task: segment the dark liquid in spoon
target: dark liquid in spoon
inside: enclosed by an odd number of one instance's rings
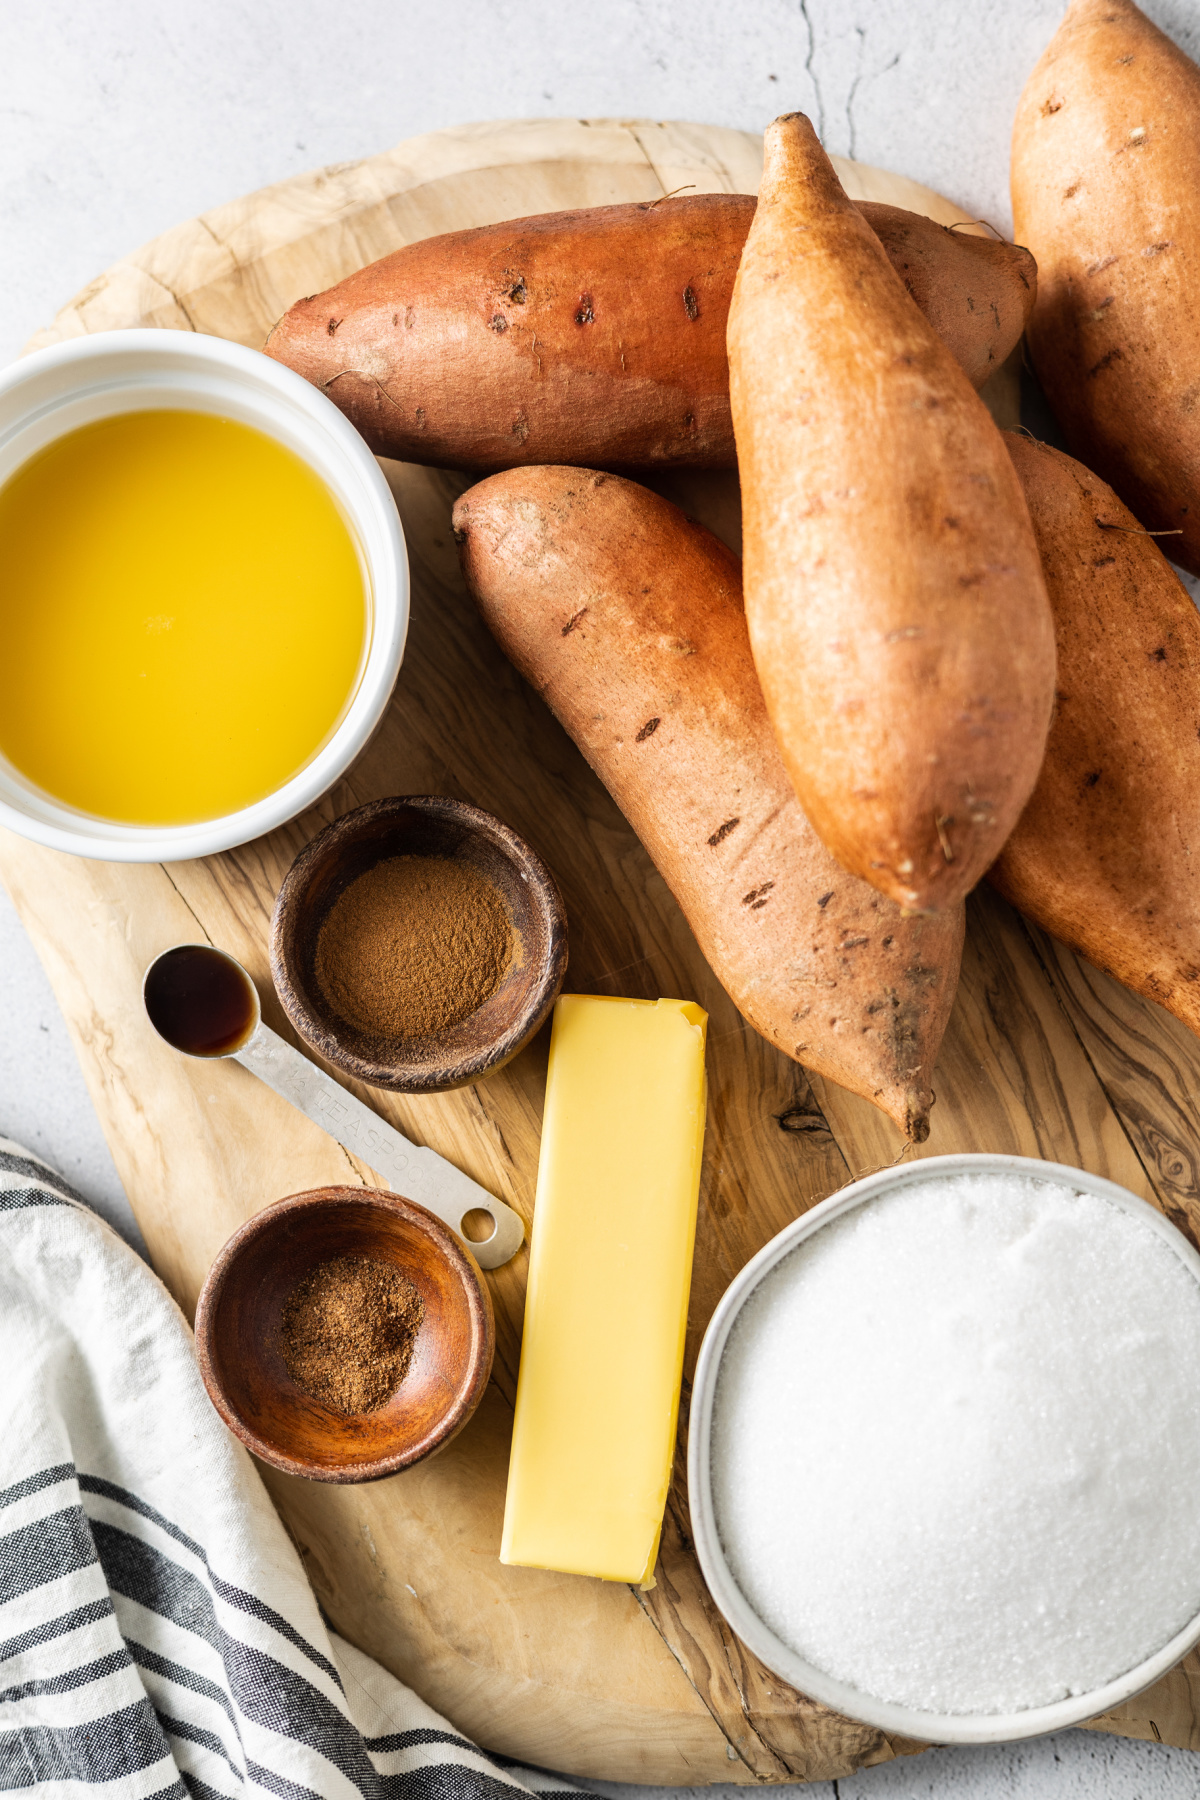
[[[147,974],[144,991],[145,1010],[157,1032],[178,1051],[197,1056],[219,1056],[238,1049],[249,1035],[257,1015],[257,996],[248,978],[236,964],[211,946],[185,945],[174,948],[158,958]]]

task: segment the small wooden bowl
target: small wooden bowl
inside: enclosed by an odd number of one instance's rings
[[[393,1195],[356,1187],[329,1187],[286,1197],[248,1220],[225,1244],[209,1271],[197,1308],[195,1334],[199,1366],[210,1397],[226,1424],[258,1458],[294,1476],[340,1484],[374,1481],[417,1463],[450,1440],[472,1416],[488,1382],[495,1348],[492,1303],[474,1259],[454,1235],[421,1206]],[[425,1309],[408,1370],[391,1400],[369,1414],[345,1415],[311,1398],[294,1384],[284,1364],[280,1337],[282,1310],[290,1294],[319,1264],[350,1253],[392,1263],[415,1285]]]
[[[305,847],[291,867],[278,893],[269,937],[272,976],[283,1007],[301,1038],[336,1068],[371,1085],[402,1092],[439,1092],[462,1086],[503,1065],[523,1049],[548,1018],[567,971],[567,932],[564,905],[553,875],[528,844],[496,817],[458,800],[440,796],[411,796],[375,800],[334,821]],[[325,1002],[314,976],[317,939],[325,917],[346,888],[375,864],[396,855],[444,856],[470,864],[500,892],[519,947],[513,966],[495,993],[470,1016],[434,1036],[399,1039],[370,1038],[341,1017]]]

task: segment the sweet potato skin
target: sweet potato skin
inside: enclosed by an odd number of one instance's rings
[[[854,204],[878,238],[896,275],[976,389],[980,389],[1016,346],[1037,300],[1037,264],[1025,246],[958,231],[901,208],[871,201]]]
[[[1200,343],[1191,309],[1200,268],[1200,69],[1128,0],[1075,0],[1024,89],[1014,124],[1011,176],[1016,230],[1035,252],[1042,280],[1028,335],[1033,362],[1072,451],[1113,486],[1148,529],[1183,531],[1163,543],[1171,558],[1200,574]]]
[[[844,194],[807,118],[790,114],[769,129],[763,187],[735,289],[729,328],[732,407],[741,469],[746,607],[754,657],[785,764],[808,817],[839,862],[906,908],[956,907],[994,860],[1036,781],[1053,702],[1054,629],[1026,505],[999,433],[952,356],[904,291],[876,238]]]
[[[936,918],[904,918],[892,903],[839,867],[809,827],[780,761],[750,654],[736,559],[715,537],[651,491],[618,477],[569,467],[541,467],[497,474],[462,495],[453,514],[464,574],[484,619],[509,658],[551,708],[624,812],[680,904],[710,965],[747,1020],[790,1056],[878,1104],[914,1140],[927,1136],[931,1071],[953,1001],[964,929],[961,908]]]
[[[1200,1031],[1200,615],[1162,553],[1108,486],[1072,457],[1016,434],[1004,434],[1026,493],[1047,577],[1058,637],[1058,703],[1037,788],[989,877],[998,889],[1032,919],[1127,986],[1165,1006],[1194,1031]]]
[[[715,194],[551,214],[419,241],[364,269],[327,292],[298,302],[270,334],[265,349],[330,395],[378,454],[476,472],[539,463],[581,462],[623,470],[676,466],[728,467],[734,464],[724,327],[738,262],[755,205],[752,197]],[[958,233],[896,207],[863,205],[902,278],[979,384],[996,368],[1019,339],[1037,284],[1032,258],[1013,246]]]

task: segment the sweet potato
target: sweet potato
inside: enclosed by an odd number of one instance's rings
[[[770,728],[748,645],[737,559],[712,535],[648,489],[614,476],[562,466],[499,473],[466,492],[453,515],[465,577],[485,620],[507,655],[552,709],[625,813],[679,903],[710,965],[747,1020],[790,1056],[879,1105],[915,1141],[927,1136],[931,1071],[954,997],[963,933],[961,908],[934,918],[905,918],[895,905],[838,867],[812,831],[792,791]]]
[[[731,397],[742,484],[746,607],[753,653],[785,764],[810,821],[843,865],[909,909],[957,906],[998,853],[1036,781],[1052,707],[1054,674],[1053,624],[1026,506],[1002,438],[953,357],[906,292],[860,212],[848,200],[807,119],[797,113],[778,120],[767,132],[764,184],[735,287],[729,322]]]
[[[1200,614],[1156,545],[1107,485],[1070,456],[1012,434],[1006,439],[1026,493],[1054,610],[1058,643],[1058,702],[1037,787],[990,876],[995,885],[1029,917],[1132,989],[1161,1003],[1193,1030],[1200,1029]]]
[[[264,348],[331,396],[378,453],[413,461],[479,471],[540,463],[582,462],[625,470],[677,465],[728,467],[734,462],[724,333],[730,293],[755,203],[752,197],[714,194],[551,214],[428,239],[407,246],[294,307],[274,329]],[[899,273],[978,384],[985,380],[1018,341],[1037,286],[1032,258],[1013,246],[959,233],[896,207],[863,205]]]
[[[1025,87],[1016,115],[1012,154],[1012,197],[1018,233],[1035,250],[1042,280],[1028,338],[1035,367],[1072,450],[1109,482],[1148,528],[1181,532],[1163,541],[1171,558],[1200,574],[1200,339],[1190,310],[1200,272],[1200,69],[1128,0],[1075,0]]]

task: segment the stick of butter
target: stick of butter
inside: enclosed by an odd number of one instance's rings
[[[501,1561],[651,1585],[673,1460],[705,1123],[704,1055],[707,1014],[694,1003],[569,995],[559,998],[554,1013]]]

